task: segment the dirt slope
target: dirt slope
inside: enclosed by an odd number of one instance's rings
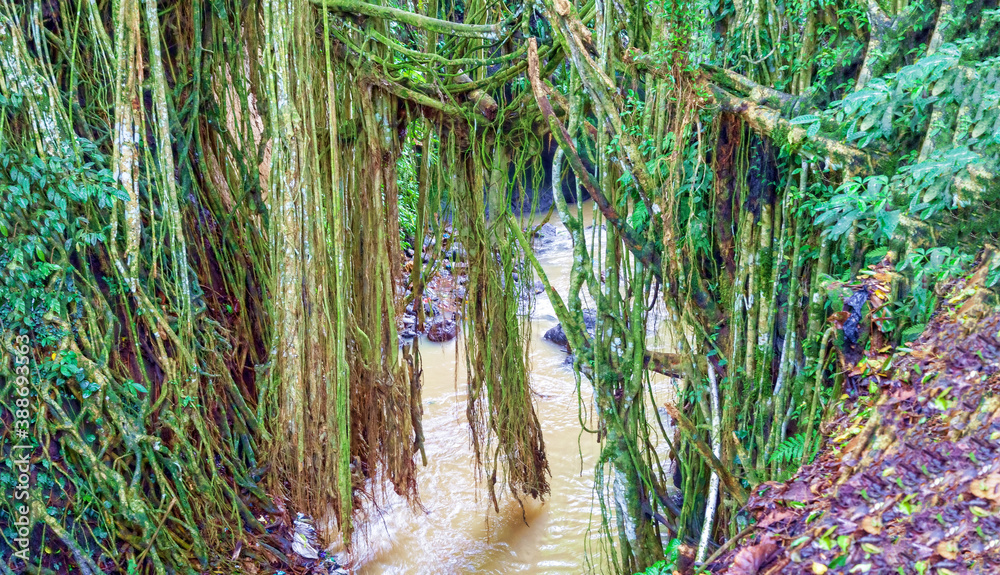
[[[713,572],[734,575],[786,573],[916,573],[920,574],[979,573],[1000,574],[1000,325],[992,293],[981,288],[981,272],[966,281],[953,285],[946,302],[924,334],[910,346],[913,351],[896,357],[891,376],[878,379],[882,392],[866,420],[846,415],[841,417],[816,460],[787,482],[758,485],[747,508],[759,522],[752,533],[740,542],[741,548],[730,551],[709,566]]]

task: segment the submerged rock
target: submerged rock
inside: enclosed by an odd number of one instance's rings
[[[430,303],[425,301],[423,304],[425,316],[432,316],[437,314],[435,307]],[[414,303],[410,302],[406,307],[405,312],[406,310],[407,314],[415,316],[415,312]]]
[[[535,233],[535,238],[551,238],[556,236],[559,232],[559,227],[550,223],[546,223],[541,225]]]
[[[520,299],[523,301],[527,301],[534,295],[538,295],[544,293],[545,289],[543,282],[539,280],[531,284],[524,283],[521,287],[520,292]]]
[[[558,227],[550,223],[546,223],[537,230],[534,235],[534,239],[532,243],[533,247],[537,253],[541,253],[552,247],[560,239]]]
[[[457,323],[453,320],[443,319],[430,324],[427,334],[428,339],[433,342],[446,342],[454,339],[457,335]]]
[[[550,329],[543,335],[543,339],[565,347],[567,351],[570,351],[569,342],[561,323]],[[583,318],[585,327],[588,333],[593,335],[596,325],[596,312],[593,310],[583,310]]]

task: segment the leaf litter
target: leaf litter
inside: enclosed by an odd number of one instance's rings
[[[756,520],[756,527],[734,548],[706,567],[713,573],[735,575],[790,573],[884,573],[921,574],[1000,573],[1000,314],[975,276],[952,284],[949,297],[921,336],[893,359],[891,373],[848,373],[858,387],[877,381],[882,394],[865,422],[857,423],[854,409],[834,420],[820,455],[786,483],[769,482],[756,486],[746,509]]]

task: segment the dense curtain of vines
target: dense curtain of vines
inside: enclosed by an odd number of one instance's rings
[[[345,0],[234,2],[6,2],[0,4],[1,301],[4,456],[23,443],[31,448],[33,536],[53,543],[83,572],[136,569],[159,572],[202,571],[249,530],[268,540],[252,509],[280,501],[319,520],[326,539],[351,533],[355,511],[387,485],[416,502],[415,457],[421,451],[419,351],[398,348],[394,318],[410,300],[423,323],[420,296],[435,267],[416,256],[409,279],[401,268],[396,163],[418,141],[416,242],[432,234],[439,257],[446,226],[467,260],[469,289],[463,316],[470,381],[468,411],[476,457],[495,506],[498,483],[517,498],[547,494],[544,444],[528,385],[526,333],[516,284],[539,274],[573,349],[576,375],[594,387],[595,416],[580,421],[602,444],[597,480],[604,545],[592,552],[595,570],[629,572],[653,563],[668,537],[696,545],[701,557],[741,528],[749,487],[786,476],[819,448],[823,412],[835,409],[848,369],[883,370],[892,347],[921,329],[934,304],[933,282],[957,272],[985,242],[996,242],[1000,127],[1000,17],[995,1],[626,2],[550,0],[532,3],[432,0],[415,4]],[[510,205],[551,182],[557,215],[573,237],[574,262],[565,298],[551,288]],[[18,357],[28,354],[31,433],[16,436]],[[653,372],[676,380],[676,398],[662,420],[653,399]],[[559,193],[572,173],[576,193],[595,200],[594,229]],[[4,559],[14,551],[11,496],[0,503]],[[557,144],[550,182],[540,182],[539,139]],[[585,330],[585,301],[597,312],[594,332]],[[669,352],[647,340],[657,330],[668,334]],[[671,460],[658,460],[654,444],[670,443]],[[0,483],[12,495],[16,476],[8,471]]]
[[[251,509],[303,511],[318,519],[325,538],[351,534],[353,511],[387,484],[415,502],[415,454],[421,449],[418,351],[398,348],[395,319],[403,304],[395,168],[408,123],[428,111],[380,88],[380,76],[357,57],[365,36],[340,18],[306,3],[276,3],[254,6],[125,2],[114,3],[3,5],[3,136],[4,194],[4,313],[5,455],[24,442],[31,448],[32,482],[33,541],[66,552],[58,565],[76,564],[86,573],[114,570],[199,571],[218,561],[250,531],[277,549],[281,543],[267,536]],[[476,377],[470,406],[482,463],[496,482],[500,472],[515,497],[547,494],[546,465],[526,373],[514,285],[488,265],[478,281],[483,309],[469,318]],[[513,253],[485,228],[485,204],[474,202],[481,177],[465,124],[456,124],[453,137],[439,137],[466,183],[465,193],[453,201],[470,203],[467,243],[495,267],[499,254],[509,276]],[[29,337],[32,417],[29,439],[22,441],[14,434],[14,388],[23,335]],[[4,507],[4,557],[16,563],[13,498]],[[486,327],[499,321],[509,325],[505,341],[489,340]],[[17,473],[4,475],[7,492],[12,495]],[[375,21],[367,33],[391,33]]]
[[[441,130],[426,129],[425,154],[436,148],[437,163],[423,168],[420,197],[425,217],[451,205],[451,237],[468,254],[468,292],[465,302],[466,346],[470,377],[468,410],[476,456],[495,506],[499,506],[494,485],[503,483],[515,498],[540,497],[548,492],[543,444],[526,373],[524,339],[517,314],[519,301],[512,277],[520,257],[503,238],[503,228],[487,224],[483,190],[487,179],[506,200],[506,165],[486,156],[485,136],[458,119],[443,118],[437,110],[404,101],[409,92],[385,90],[377,63],[391,60],[393,53],[387,46],[364,50],[366,37],[388,37],[388,25],[374,19],[357,28],[305,3],[273,18],[275,22],[295,22],[288,30],[269,32],[277,62],[291,61],[289,96],[293,105],[282,107],[281,82],[287,73],[275,64],[272,117],[288,116],[285,124],[274,124],[273,143],[282,145],[285,178],[271,177],[272,186],[277,186],[271,210],[272,238],[294,243],[273,256],[278,268],[274,280],[288,286],[287,294],[275,286],[274,320],[289,332],[277,341],[296,343],[318,334],[337,333],[329,345],[344,345],[340,351],[276,350],[283,367],[275,371],[274,389],[280,390],[277,450],[286,458],[281,479],[300,491],[291,498],[296,505],[308,500],[310,513],[321,518],[327,505],[339,506],[337,527],[346,536],[350,531],[350,512],[356,492],[367,492],[387,482],[413,502],[416,496],[414,457],[422,449],[419,418],[419,355],[398,350],[395,320],[406,300],[401,285],[396,166],[411,121],[444,121]],[[333,358],[346,357],[348,385],[330,382]],[[309,308],[313,297],[316,306],[335,305],[338,309],[319,314]],[[286,205],[305,214],[287,213],[285,225],[275,222]],[[331,219],[326,226],[309,219],[309,210]],[[322,291],[330,271],[338,275],[333,288]],[[332,429],[351,442],[332,441],[325,435]],[[314,78],[317,69],[327,70],[322,88]],[[311,457],[322,458],[313,470],[301,465]],[[423,274],[410,280],[418,286],[427,280]],[[322,43],[314,39],[313,30],[322,30]],[[444,181],[448,183],[446,204],[442,197]],[[290,443],[298,447],[295,453],[284,449]],[[304,299],[297,286],[305,283]],[[317,256],[300,256],[313,249]],[[307,405],[317,412],[302,413]],[[339,457],[339,467],[329,467]]]
[[[123,1],[114,5],[5,2],[0,9],[0,39],[3,62],[0,152],[3,156],[3,306],[4,454],[20,443],[30,452],[32,537],[54,555],[60,565],[94,573],[142,568],[157,572],[202,570],[213,560],[220,545],[234,547],[243,528],[264,532],[247,505],[266,505],[269,500],[257,483],[267,455],[261,448],[267,434],[257,408],[260,388],[254,367],[264,363],[270,330],[263,311],[262,280],[268,269],[267,243],[260,230],[258,148],[260,133],[244,71],[256,65],[226,48],[237,30],[250,30],[233,9],[232,20],[211,18],[202,3],[179,5],[162,18],[155,2]],[[12,419],[15,354],[28,359],[30,426],[26,437],[16,437]],[[13,559],[13,498],[4,498],[3,563],[33,571],[43,568],[39,554],[26,565]]]
[[[331,31],[330,17],[304,3],[274,3],[265,7],[271,62],[267,90],[270,113],[272,167],[268,200],[273,251],[271,315],[280,334],[275,341],[270,388],[276,397],[274,460],[281,470],[273,476],[275,491],[287,485],[291,504],[321,521],[321,532],[341,531],[348,540],[352,529],[351,516],[361,494],[376,495],[381,484],[391,484],[397,492],[414,501],[416,493],[413,453],[420,447],[415,438],[420,395],[409,376],[420,368],[406,363],[398,348],[395,321],[400,264],[395,165],[399,153],[397,103],[393,96],[373,90],[367,78],[345,65],[330,41],[316,42],[314,30]]]

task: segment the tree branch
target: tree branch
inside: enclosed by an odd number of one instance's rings
[[[494,98],[490,96],[487,92],[481,89],[474,89],[467,92],[466,96],[467,100],[473,103],[482,115],[491,121],[495,119],[498,111],[498,105]],[[455,83],[460,84],[468,84],[474,82],[466,73],[462,73],[455,77]]]
[[[683,378],[687,376],[684,366],[684,357],[680,354],[646,350],[644,357],[644,367],[656,373],[675,378]],[[704,356],[696,356],[696,368],[704,373],[708,364]]]
[[[577,71],[583,86],[589,95],[598,119],[598,125],[602,124],[611,135],[617,138],[622,153],[619,159],[626,171],[630,172],[642,193],[653,194],[657,188],[657,183],[648,170],[643,155],[637,142],[626,129],[619,112],[620,103],[617,93],[618,88],[615,82],[594,60],[591,55],[593,48],[591,34],[573,5],[567,0],[544,0],[545,13],[553,28],[562,34],[555,34],[564,47],[568,61]]]
[[[411,102],[419,106],[435,110],[448,117],[468,121],[472,119],[472,111],[468,108],[436,98],[429,94],[442,93],[433,84],[424,84],[413,87],[409,87],[378,74],[371,69],[371,62],[356,50],[342,43],[338,43],[334,48],[335,55],[366,72],[368,77],[372,78],[372,83],[383,88],[397,97]],[[471,90],[463,98],[470,102],[477,111],[491,121],[496,117],[498,106],[495,100],[482,90]],[[465,73],[456,77],[456,82],[467,82],[472,81]]]
[[[404,23],[428,31],[461,37],[497,40],[503,35],[505,26],[501,23],[478,25],[452,22],[429,17],[399,9],[371,4],[358,0],[311,0],[315,4],[337,12],[354,13]]]
[[[865,152],[832,139],[820,136],[809,137],[805,128],[792,124],[789,120],[782,118],[779,111],[759,105],[748,99],[735,96],[720,87],[710,84],[710,89],[721,110],[738,115],[759,133],[782,145],[787,144],[793,153],[801,153],[808,158],[812,152],[822,152],[829,163],[852,172],[864,167],[873,167],[873,157]]]
[[[916,3],[909,6],[906,12],[894,18],[888,17],[875,0],[868,0],[867,4],[869,24],[869,39],[864,59],[858,77],[855,90],[860,90],[874,77],[882,74],[889,64],[899,49],[904,32],[914,24],[918,16],[924,13],[923,2]]]
[[[759,105],[774,108],[784,108],[801,100],[801,98],[792,95],[755,82],[747,77],[733,71],[707,64],[702,64],[702,69],[709,73],[711,81],[725,88],[740,90],[747,94],[748,99]]]
[[[600,211],[621,236],[625,245],[637,259],[650,268],[657,277],[661,277],[661,257],[652,244],[640,236],[617,212],[600,190],[594,178],[586,169],[567,130],[559,121],[547,97],[544,86],[539,78],[539,64],[536,38],[530,38],[528,46],[528,64],[530,85],[536,101],[549,127],[551,133],[564,153],[579,181],[590,194]]]
[[[668,403],[665,407],[668,413],[688,437],[697,451],[701,454],[710,468],[718,474],[725,487],[741,506],[745,504],[749,498],[747,491],[742,486],[739,481],[722,463],[713,453],[710,447],[699,437],[696,426],[680,412],[676,406]]]

